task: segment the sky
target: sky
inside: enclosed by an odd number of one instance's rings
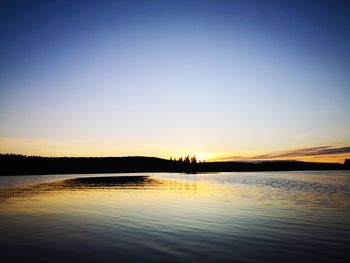
[[[0,153],[52,156],[155,156],[165,158],[196,154],[199,160],[256,160],[283,159],[342,162],[350,156],[350,4],[345,1],[168,1],[0,1]]]

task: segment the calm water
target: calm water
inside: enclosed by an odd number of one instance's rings
[[[97,261],[114,262],[118,261],[139,262],[190,262],[194,261],[217,262],[234,261],[238,262],[285,261],[306,261],[345,262],[350,259],[350,171],[321,172],[277,172],[200,174],[196,175],[180,174],[131,174],[22,176],[0,177],[0,257],[2,262],[21,261],[38,262],[42,261],[59,262],[93,262]]]

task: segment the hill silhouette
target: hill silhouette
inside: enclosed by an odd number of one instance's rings
[[[205,172],[223,172],[246,171],[285,171],[308,170],[337,170],[350,169],[348,159],[344,164],[334,163],[325,163],[292,161],[278,161],[248,162],[197,162],[196,158],[188,156],[184,158],[167,160],[162,158],[137,156],[127,157],[49,157],[31,156],[8,154],[0,154],[0,175],[18,175],[51,174],[98,173],[121,173],[144,172],[186,172],[190,173]]]

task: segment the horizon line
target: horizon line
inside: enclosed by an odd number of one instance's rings
[[[259,159],[261,160],[247,158],[246,156],[246,159],[239,159],[235,160],[229,159],[232,157],[226,157],[222,158],[203,160],[199,160],[199,162],[214,162],[221,163],[219,162],[236,163],[251,163],[274,162],[294,162],[317,163],[326,163],[343,164],[346,160],[350,158],[344,158],[344,162],[336,162],[314,161],[306,161],[294,159]],[[148,158],[154,158],[166,160],[170,161],[173,158],[173,160],[175,160],[180,159],[171,157],[167,158],[160,157],[156,156],[138,155],[111,156],[54,156],[34,155],[30,155],[19,153],[0,153],[0,155],[7,156],[12,156],[34,157],[45,158],[133,158],[137,157]],[[190,155],[186,155],[185,157],[188,156],[192,156]],[[179,157],[182,158],[184,157]]]

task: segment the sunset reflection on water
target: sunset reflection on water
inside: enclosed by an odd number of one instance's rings
[[[241,260],[255,262],[261,259],[270,260],[287,260],[306,259],[343,261],[347,258],[345,245],[350,236],[349,209],[349,174],[340,174],[333,176],[333,180],[328,180],[327,175],[314,173],[301,175],[286,173],[274,174],[253,173],[249,174],[215,174],[199,175],[149,174],[124,177],[120,175],[83,176],[56,181],[2,189],[0,193],[0,241],[2,256],[21,260],[35,253],[42,260],[58,261],[75,259],[113,261],[116,257],[121,260],[172,261],[188,261],[193,260],[220,261]],[[7,252],[20,247],[23,253],[15,254]]]

